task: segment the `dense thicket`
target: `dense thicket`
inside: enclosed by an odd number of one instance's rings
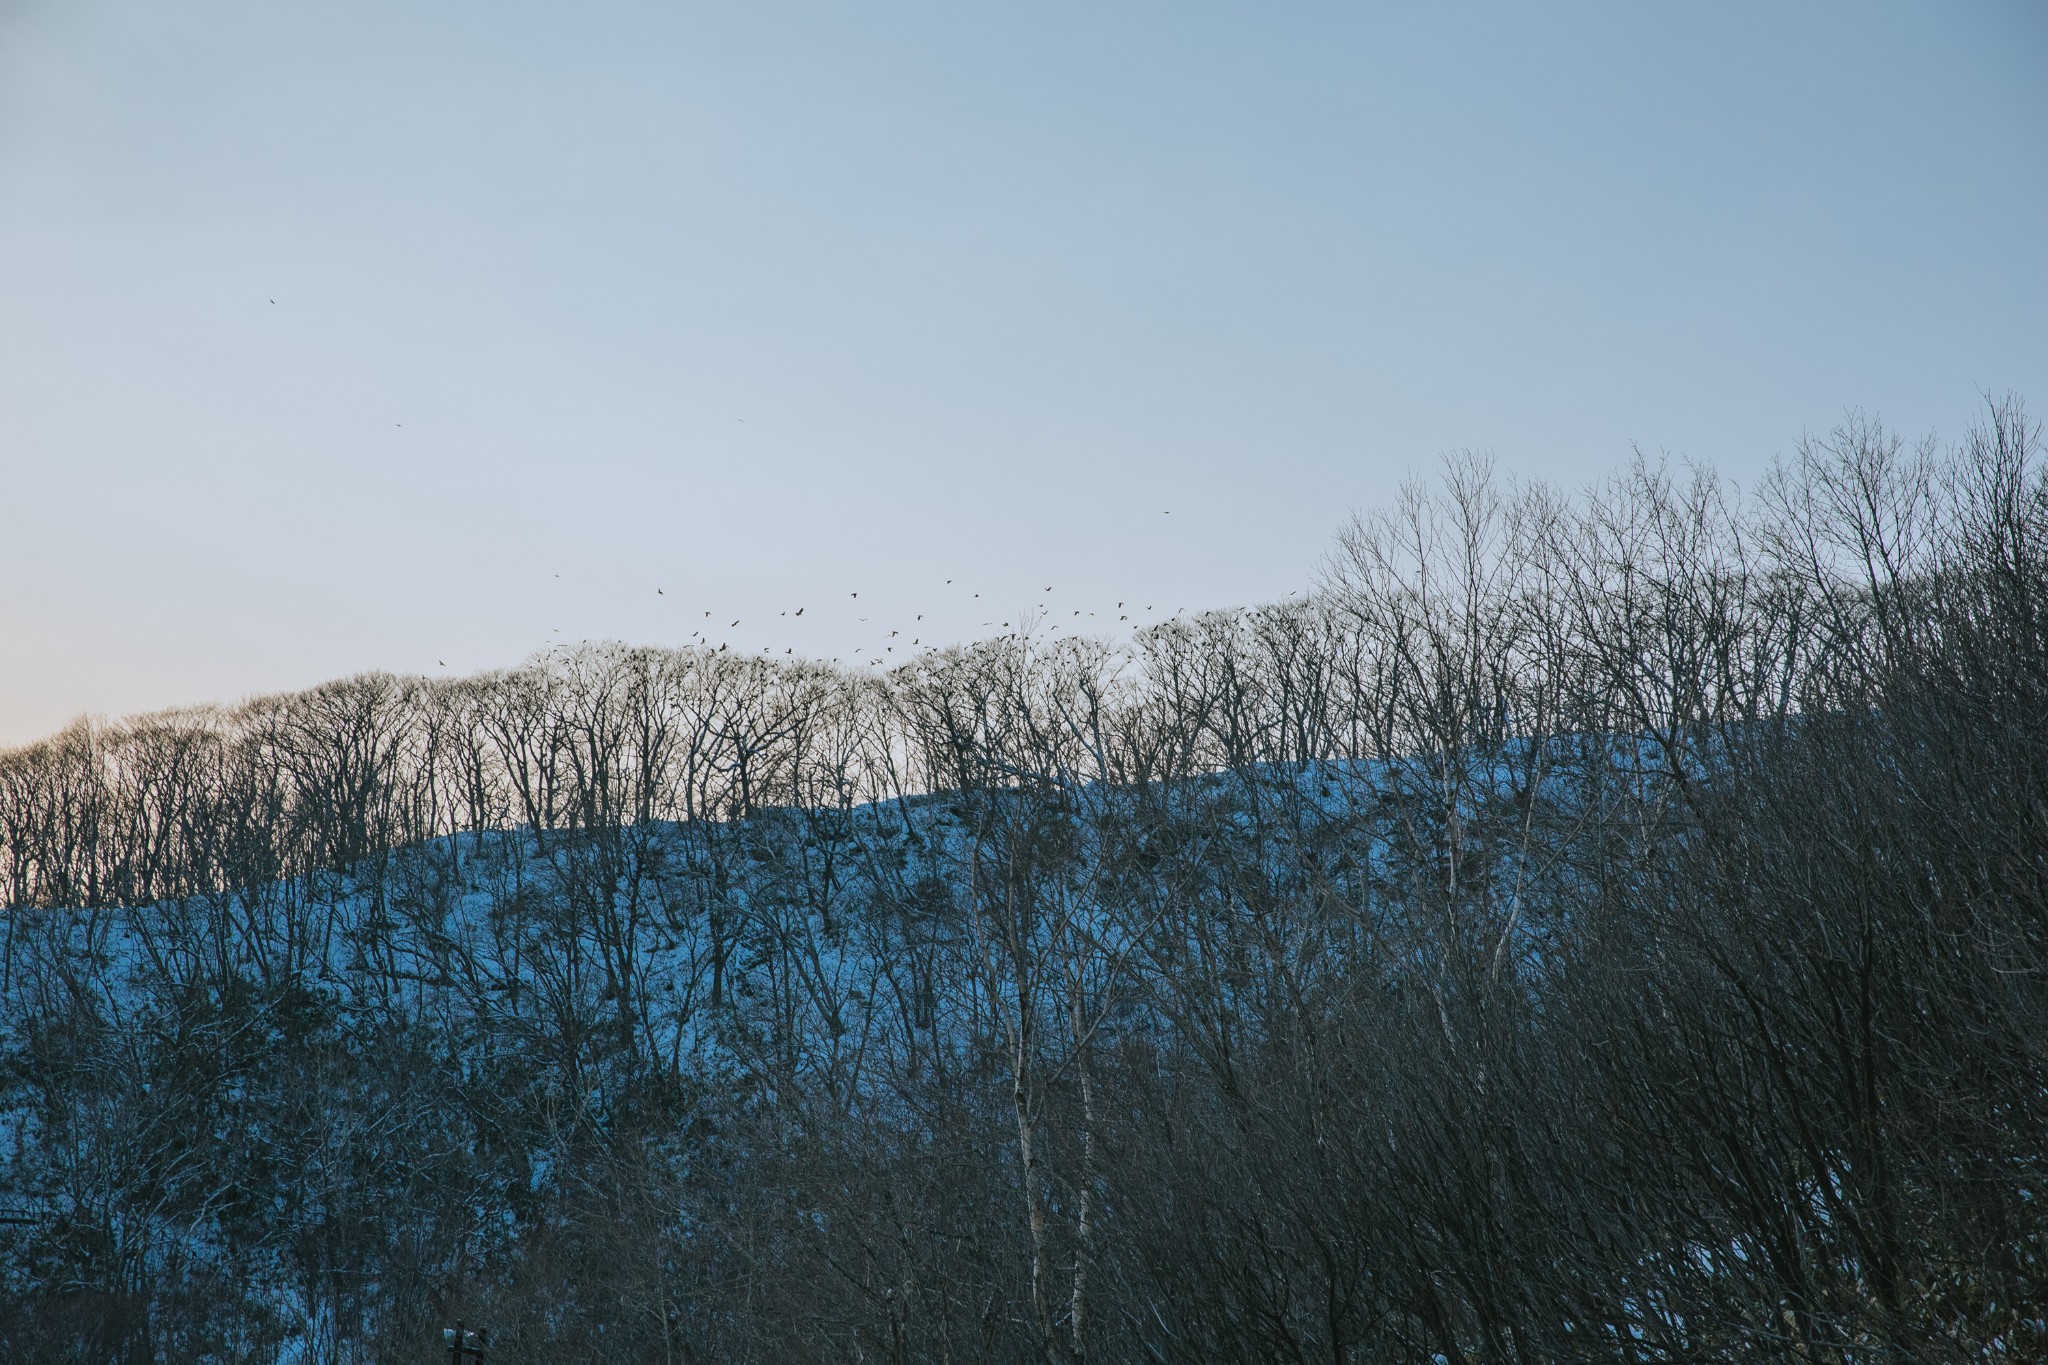
[[[1006,636],[873,677],[701,652],[588,648],[455,684],[369,676],[234,708],[84,725],[0,759],[1,1180],[25,1221],[0,1228],[0,1356],[21,1361],[425,1361],[444,1320],[485,1322],[504,1361],[1961,1361],[2048,1357],[2048,916],[2048,484],[2034,431],[2007,405],[1957,450],[1911,449],[1865,425],[1812,445],[1744,499],[1706,475],[1641,466],[1578,499],[1501,486],[1475,461],[1344,535],[1316,592],[1289,604],[1157,626],[1124,647]]]

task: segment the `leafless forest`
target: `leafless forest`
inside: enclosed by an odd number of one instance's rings
[[[1515,486],[1471,460],[1341,536],[1313,590],[1284,604],[1170,622],[1117,645],[1009,635],[876,674],[694,651],[595,646],[455,683],[372,675],[234,707],[79,726],[0,758],[0,1212],[0,1357],[15,1361],[427,1362],[453,1318],[487,1326],[500,1362],[1935,1362],[2048,1359],[2048,466],[2035,429],[2011,402],[1955,447],[1918,446],[1852,423],[1740,495],[1707,473],[1641,463],[1581,496]]]

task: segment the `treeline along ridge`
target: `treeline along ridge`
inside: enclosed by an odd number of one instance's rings
[[[1471,459],[1341,536],[1312,592],[1275,606],[1174,620],[1119,643],[1006,635],[876,674],[690,650],[584,647],[459,682],[371,675],[237,706],[86,724],[0,756],[0,1195],[0,1358],[23,1361],[425,1361],[445,1320],[488,1324],[494,1360],[548,1362],[1914,1362],[2048,1359],[2048,482],[2036,429],[2008,402],[1956,448],[1916,447],[1854,422],[1742,495],[1707,473],[1641,464],[1578,497],[1509,485]]]

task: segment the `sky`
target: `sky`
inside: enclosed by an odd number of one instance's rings
[[[1741,481],[1857,409],[1910,434],[1960,435],[1993,394],[2048,395],[2048,7],[2033,3],[1415,4],[1113,0],[632,3],[627,0],[0,0],[0,745],[27,742],[73,718],[234,699],[372,669],[443,676],[508,666],[558,642],[711,643],[866,663],[1024,623],[1111,632],[1179,611],[1258,603],[1305,587],[1339,524],[1460,449],[1492,452],[1505,473],[1575,486],[1622,466],[1633,448],[1709,463]]]

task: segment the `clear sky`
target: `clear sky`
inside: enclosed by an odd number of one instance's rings
[[[1574,484],[1618,466],[1633,444],[1712,462],[1742,479],[1855,406],[1913,433],[1961,431],[1989,392],[2020,391],[2048,410],[2048,7],[2035,3],[1403,4],[1101,0],[626,3],[621,0],[0,0],[0,744],[32,738],[73,716],[239,697],[371,668],[439,674],[506,665],[556,640],[714,641],[865,661],[887,643],[965,640],[1037,608],[1072,625],[1266,600],[1303,586],[1339,521],[1455,448],[1492,450],[1505,470]]]

